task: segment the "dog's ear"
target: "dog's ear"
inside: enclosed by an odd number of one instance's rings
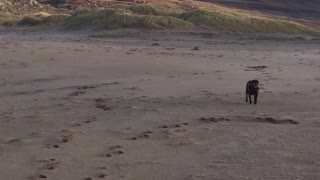
[[[259,84],[259,81],[257,80],[252,80],[251,82],[257,85]]]

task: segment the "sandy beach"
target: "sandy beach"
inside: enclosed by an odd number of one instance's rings
[[[85,33],[12,28],[0,30],[0,180],[22,180],[39,179],[62,180],[86,180],[99,179],[122,180],[285,180],[320,180],[320,41],[297,39],[263,39],[259,40],[229,35],[198,35],[190,33],[151,33],[146,36],[133,32],[131,37],[119,35],[102,38],[89,36]],[[257,105],[245,103],[245,83],[252,79],[259,79],[261,87]]]

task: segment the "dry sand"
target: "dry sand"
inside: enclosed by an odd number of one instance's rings
[[[315,180],[320,178],[320,41],[241,40],[237,37],[224,37],[220,36],[204,37],[182,34],[169,36],[157,35],[141,38],[89,38],[83,34],[71,32],[67,33],[14,29],[1,29],[0,35],[0,180],[44,179],[59,180],[108,179],[113,180],[197,180],[270,179],[275,180],[292,179]],[[245,83],[251,79],[257,79],[262,83],[258,105],[245,104]],[[191,50],[194,46],[199,46],[199,50]]]

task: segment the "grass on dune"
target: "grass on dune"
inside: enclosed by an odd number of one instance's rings
[[[8,14],[0,13],[0,25],[4,25],[7,26],[12,25],[16,17],[13,15]]]
[[[6,14],[0,13],[0,25],[13,25],[13,24],[29,26],[33,26],[45,24],[57,24],[65,21],[66,18],[70,16],[71,15],[65,14],[53,14],[53,15],[45,13],[40,13],[22,16],[19,16],[10,14]]]
[[[245,13],[231,12],[223,10],[216,9],[197,9],[189,11],[184,13],[179,16],[183,20],[191,22],[197,25],[204,25],[214,28],[212,29],[227,31],[248,32],[271,33],[273,32],[286,33],[314,33],[316,34],[320,32],[315,29],[310,28],[306,26],[293,22],[282,20],[268,18],[251,15]]]
[[[46,24],[55,24],[62,23],[69,17],[71,16],[67,14],[54,14],[52,15],[51,15],[43,19],[43,23]]]
[[[65,21],[69,15],[65,14],[56,14],[52,15],[48,14],[41,14],[41,13],[39,14],[29,15],[24,17],[19,20],[18,20],[17,24],[20,25],[25,25],[34,26],[46,24],[57,24],[61,23]]]
[[[191,26],[192,24],[181,19],[171,16],[164,16],[136,14],[129,10],[123,9],[107,8],[109,9],[86,11],[82,11],[77,13],[73,16],[69,18],[65,21],[65,26],[68,28],[75,29],[89,27],[102,27],[107,29],[124,28],[139,28],[156,29],[175,28]]]
[[[275,33],[273,32],[294,34],[295,33],[319,35],[320,31],[294,22],[269,18],[259,16],[231,10],[230,9],[213,6],[202,7],[194,9],[188,9],[175,5],[172,7],[168,5],[160,4],[149,4],[141,5],[136,4],[134,5],[113,5],[106,9],[100,10],[89,10],[76,12],[75,14],[66,20],[65,25],[67,27],[73,29],[88,27],[102,27],[107,29],[124,28],[132,28],[163,29],[181,28],[195,26],[205,26],[214,30],[238,32],[267,33]]]
[[[138,5],[115,5],[111,6],[111,8],[120,9],[124,9],[130,11],[135,14],[146,15],[165,16],[177,16],[184,12],[185,12],[185,10],[177,6],[172,7],[172,6],[165,5],[159,4],[140,4]]]
[[[289,21],[255,15],[217,6],[213,6],[208,4],[203,5],[201,4],[196,8],[186,7],[178,3],[173,3],[169,1],[154,2],[156,3],[142,4],[115,4],[111,5],[107,8],[101,9],[96,9],[78,10],[70,16],[65,14],[51,15],[43,14],[31,15],[20,18],[17,22],[18,25],[29,25],[33,26],[45,24],[60,24],[69,29],[93,28],[108,29],[136,28],[149,29],[173,29],[193,27],[195,26],[202,27],[204,26],[213,30],[235,32],[262,33],[274,33],[307,34],[320,36],[320,30],[315,29],[298,23]],[[13,20],[6,15],[0,14],[0,24]]]

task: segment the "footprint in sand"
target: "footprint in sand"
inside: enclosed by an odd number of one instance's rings
[[[190,136],[188,134],[188,129],[186,128],[175,128],[171,129],[167,129],[161,133],[164,135],[163,137],[169,140],[168,145],[176,147],[180,147],[186,145],[194,144],[195,143],[194,139]]]
[[[108,153],[104,156],[107,157],[112,157],[112,154]]]
[[[93,100],[96,101],[94,102],[101,103],[107,101],[103,98],[97,98]]]
[[[204,75],[206,73],[193,73],[193,75]]]
[[[56,144],[53,144],[52,147],[55,148],[60,148],[60,146]]]
[[[73,51],[84,52],[86,50],[78,49],[73,49]]]
[[[133,138],[129,138],[129,140],[137,140],[137,137],[131,137]]]
[[[49,144],[49,148],[52,148],[57,149],[61,147],[61,145],[66,143],[70,142],[71,138],[72,140],[72,135],[70,134],[67,134],[63,135],[59,138],[53,141],[55,142],[51,144]]]
[[[245,71],[263,71],[267,68],[269,67],[263,65],[261,66],[247,66],[247,70],[246,68]]]
[[[138,136],[144,138],[149,138],[152,133],[153,135],[153,132],[151,131],[146,131],[140,134],[142,135]]]
[[[21,140],[16,138],[12,138],[8,140],[7,139],[7,144],[16,144],[21,143]]]
[[[75,91],[71,93],[70,92],[69,96],[77,96],[87,93],[84,91]]]
[[[94,117],[90,118],[90,119],[83,122],[83,123],[88,124],[96,121],[97,120],[96,117]]]
[[[124,154],[124,151],[122,150],[123,148],[124,147],[120,145],[117,145],[109,147],[108,151],[104,156],[108,158],[112,157],[114,155],[119,155]]]
[[[162,129],[166,129],[179,128],[183,126],[186,126],[190,124],[188,122],[184,122],[184,123],[175,124],[171,125],[163,125],[159,127]]]
[[[143,79],[139,80],[139,82],[142,82],[151,81],[151,79]]]
[[[78,127],[83,126],[79,123],[74,123],[76,124],[71,125],[71,127]]]
[[[206,117],[202,117],[198,119],[201,120],[199,121],[206,123],[215,123],[223,121],[230,121],[230,119],[221,117],[219,118],[212,117],[204,118]]]
[[[120,150],[116,150],[118,151],[114,151],[113,154],[124,154],[124,152]]]
[[[150,135],[154,133],[151,131],[146,131],[144,132],[143,132],[140,134],[134,137],[129,138],[129,140],[137,140],[139,138],[149,138],[152,136]]]
[[[112,110],[112,108],[108,106],[102,104],[98,104],[97,103],[96,108],[100,109],[104,111],[108,111]]]
[[[58,162],[52,162],[47,164],[42,168],[45,170],[53,170],[57,168],[60,163]]]
[[[117,145],[109,147],[110,150],[114,150],[123,148],[124,147],[120,145]]]
[[[165,129],[170,128],[166,125],[164,125],[159,128]]]
[[[216,96],[217,94],[210,91],[209,91],[205,90],[207,91],[202,91],[205,95],[206,96],[211,97],[212,96]]]
[[[97,88],[97,86],[93,86],[86,85],[82,86],[81,86],[76,89],[80,90],[84,90]]]
[[[180,128],[184,126],[188,126],[190,124],[187,122],[182,122],[184,123],[179,123],[171,125],[163,125],[157,128],[163,129],[161,130],[165,130],[164,131],[160,131],[160,133],[166,132],[166,130],[170,130],[171,129],[179,131],[179,127]],[[152,131],[148,130],[146,131],[145,131],[141,133],[136,136],[129,138],[127,139],[130,140],[135,140],[148,138],[153,137],[150,135],[155,134],[157,134],[157,132]]]
[[[94,85],[85,85],[77,87],[77,90],[69,94],[69,96],[78,96],[86,93],[86,90],[90,89],[94,89],[99,87],[102,86],[114,85],[121,84],[117,82],[113,82],[111,83],[105,83]]]
[[[174,78],[178,76],[176,76],[169,76],[166,78]]]
[[[92,120],[87,120],[83,122],[86,124],[88,124],[95,121]]]
[[[99,167],[96,169],[101,170],[107,170],[108,168],[104,166],[100,166],[102,167]]]
[[[41,174],[37,176],[41,179],[46,179],[48,177],[45,175]]]
[[[91,177],[87,177],[82,180],[95,180]]]
[[[59,162],[56,162],[56,159],[52,158],[48,160],[41,160],[37,162],[44,163],[45,163],[41,168],[36,171],[35,175],[31,176],[30,179],[46,179],[47,177],[46,173],[47,174],[50,170],[51,171],[57,168],[58,168]]]
[[[300,123],[296,121],[291,119],[277,119],[270,117],[263,118],[259,117],[256,120],[260,122],[268,122],[274,124],[298,124]]]
[[[61,141],[64,143],[65,143],[69,142],[69,138],[67,137],[63,137]]]
[[[190,50],[198,51],[201,49],[197,46],[194,47]]]
[[[137,87],[130,87],[128,88],[124,88],[122,89],[129,90],[135,90],[133,91],[143,90],[141,88]]]
[[[107,177],[107,174],[102,173],[98,173],[96,176],[96,178],[103,178]]]

